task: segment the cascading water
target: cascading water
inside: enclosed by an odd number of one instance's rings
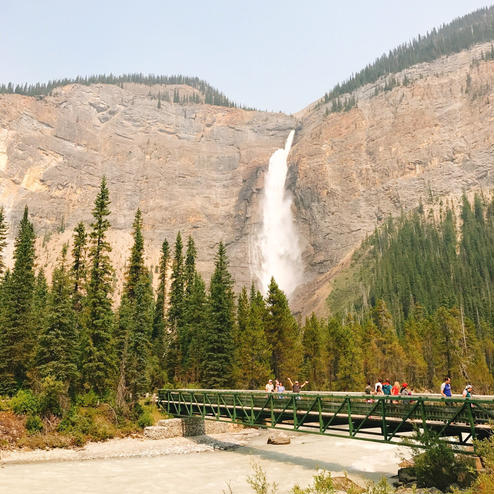
[[[287,159],[292,143],[296,131],[292,130],[287,138],[284,149],[277,149],[270,158],[268,171],[265,178],[264,195],[262,201],[262,227],[254,242],[254,274],[259,278],[262,289],[266,293],[271,277],[274,277],[279,287],[289,296],[301,281],[302,273],[301,250],[291,211],[292,197],[290,193],[284,190],[287,172]]]

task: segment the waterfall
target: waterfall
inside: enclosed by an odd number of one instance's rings
[[[284,189],[287,172],[287,159],[292,143],[295,131],[293,129],[286,140],[285,147],[274,152],[269,161],[269,168],[265,177],[264,194],[262,200],[262,226],[254,241],[253,249],[254,259],[253,266],[255,276],[260,280],[262,292],[266,293],[271,277],[274,277],[279,287],[289,296],[302,280],[302,272],[301,251],[291,209],[293,195]]]

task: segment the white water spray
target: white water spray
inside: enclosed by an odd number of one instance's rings
[[[287,159],[292,143],[296,131],[292,130],[287,138],[284,149],[277,149],[270,158],[268,171],[265,178],[264,195],[262,202],[262,217],[263,221],[261,230],[257,236],[253,247],[255,275],[260,279],[262,290],[266,293],[271,277],[274,277],[279,287],[289,296],[302,280],[302,273],[301,250],[291,211],[292,197],[290,193],[284,190],[287,172]]]

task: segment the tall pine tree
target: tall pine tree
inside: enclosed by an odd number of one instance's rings
[[[298,373],[303,359],[301,340],[299,329],[296,321],[291,313],[286,296],[278,286],[274,278],[271,278],[266,302],[267,312],[265,327],[267,340],[272,350],[271,364],[276,377],[286,381],[289,377],[293,380],[298,379]]]
[[[52,284],[48,299],[48,313],[46,326],[39,339],[36,358],[37,371],[42,378],[50,376],[64,383],[71,392],[75,392],[78,379],[77,363],[78,359],[78,336],[76,331],[75,314],[71,297],[73,289],[66,258],[67,250],[67,245],[64,244],[59,262],[53,272]]]
[[[153,298],[150,275],[144,264],[144,240],[142,230],[143,226],[142,213],[138,208],[133,224],[133,237],[134,241],[131,251],[124,289],[119,310],[116,336],[118,357],[120,362],[120,372],[118,388],[118,399],[135,403],[139,395],[149,389],[149,380],[148,363],[149,359],[153,317]]]
[[[6,222],[3,205],[0,209],[0,279],[3,275],[5,270],[5,264],[3,256],[3,252],[7,244],[6,238],[7,238],[8,227]]]
[[[224,244],[220,242],[215,260],[215,269],[210,282],[208,316],[208,321],[204,341],[204,350],[202,374],[202,383],[209,388],[232,388],[233,333],[235,318],[234,309],[233,281],[228,269],[228,260]]]
[[[35,235],[33,226],[28,217],[28,209],[26,205],[15,242],[14,261],[14,267],[12,273],[4,283],[4,291],[3,326],[0,330],[0,392],[7,393],[12,393],[26,382],[27,374],[33,362],[35,344],[38,336],[38,329],[35,323],[33,308],[35,285],[35,275],[34,271],[35,261]]]
[[[109,192],[105,178],[103,177],[93,210],[93,221],[91,225],[89,258],[90,264],[90,274],[87,292],[85,314],[85,324],[82,341],[82,377],[86,389],[91,389],[101,395],[114,387],[116,374],[116,364],[112,334],[113,317],[111,296],[112,290],[112,277],[113,271],[109,256],[111,249],[106,237],[110,224],[108,217],[110,213],[109,207],[110,203]]]
[[[184,271],[183,248],[181,233],[178,231],[176,239],[174,253],[174,258],[172,268],[170,295],[170,303],[168,313],[168,319],[169,331],[166,336],[166,349],[167,371],[170,379],[174,379],[176,374],[180,375],[181,371],[180,336],[180,332],[183,325],[184,297],[185,282],[184,277]]]

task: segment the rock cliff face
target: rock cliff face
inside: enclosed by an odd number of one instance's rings
[[[69,240],[74,226],[80,221],[90,222],[92,205],[102,176],[107,175],[111,197],[113,260],[120,280],[131,243],[130,231],[136,209],[140,207],[143,213],[149,265],[157,265],[161,243],[166,237],[172,245],[179,229],[184,237],[192,234],[199,250],[199,268],[208,279],[218,241],[223,240],[227,246],[233,272],[238,283],[250,283],[248,243],[255,206],[253,199],[262,186],[259,177],[274,150],[283,145],[288,134],[295,124],[295,119],[289,116],[206,105],[184,105],[162,102],[160,110],[150,95],[164,89],[126,83],[123,88],[114,85],[66,86],[56,90],[52,96],[40,99],[15,95],[0,95],[0,202],[6,209],[8,219],[16,226],[27,203],[39,237],[39,264],[50,269],[63,242]]]
[[[169,88],[131,84],[82,86],[72,85],[57,89],[50,97],[38,98],[0,94],[0,202],[5,208],[13,236],[24,207],[27,203],[39,237],[38,264],[50,270],[63,242],[68,240],[77,221],[91,222],[91,209],[102,175],[108,178],[111,196],[113,259],[120,281],[131,242],[131,225],[137,206],[143,211],[149,265],[157,266],[159,246],[165,237],[173,244],[177,231],[194,236],[199,252],[198,267],[208,280],[218,240],[225,240],[235,279],[239,285],[251,282],[249,243],[260,221],[258,207],[263,184],[263,175],[272,153],[283,144],[291,128],[297,129],[289,163],[287,186],[295,195],[294,212],[304,247],[305,278],[309,284],[300,288],[296,302],[300,313],[322,308],[329,274],[382,219],[431,200],[460,195],[463,191],[492,188],[493,165],[493,62],[477,61],[488,46],[479,47],[427,64],[416,65],[395,77],[404,83],[387,92],[376,90],[384,81],[359,89],[357,107],[348,112],[325,115],[325,108],[306,109],[295,117],[277,113],[266,113],[198,104],[184,105],[162,102],[159,109],[154,95]]]
[[[323,302],[328,293],[328,273],[340,263],[376,225],[389,215],[397,215],[418,206],[420,199],[426,204],[457,197],[471,190],[492,190],[494,166],[493,62],[478,62],[482,52],[490,49],[488,44],[431,63],[417,65],[397,75],[397,81],[408,81],[389,91],[375,91],[384,85],[384,81],[361,88],[357,94],[358,106],[345,113],[335,113],[324,116],[325,107],[302,112],[302,121],[290,158],[291,172],[288,186],[295,194],[299,229],[305,241],[306,279],[314,282],[299,290],[297,309],[305,314],[313,309],[323,313]],[[314,290],[320,290],[320,296],[314,296]]]

